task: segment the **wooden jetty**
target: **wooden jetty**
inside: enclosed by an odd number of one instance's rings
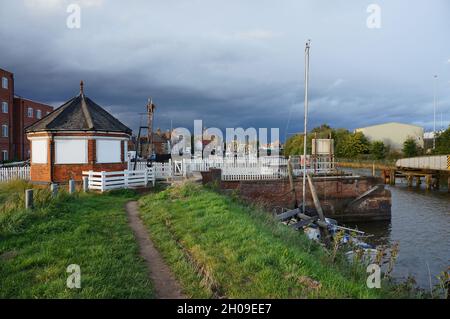
[[[443,155],[439,156],[426,156],[400,159],[396,163],[396,169],[382,170],[382,177],[384,180],[385,184],[395,185],[396,178],[405,178],[409,187],[417,186],[418,188],[424,181],[426,189],[439,189],[440,182],[442,178],[447,178],[448,188],[450,193],[450,155]]]

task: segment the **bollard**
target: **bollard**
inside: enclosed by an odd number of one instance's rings
[[[56,197],[58,193],[58,184],[54,183],[53,182],[50,186],[50,189],[53,197]]]
[[[84,192],[88,192],[89,188],[89,178],[87,176],[83,176],[83,190]]]
[[[71,194],[75,193],[75,182],[72,178],[70,181],[69,179],[69,193]]]
[[[32,189],[29,189],[25,190],[25,207],[26,209],[30,209],[33,208],[33,191]]]

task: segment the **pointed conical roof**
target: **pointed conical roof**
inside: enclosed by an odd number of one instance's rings
[[[132,130],[126,126],[96,103],[84,95],[83,88],[83,83],[81,82],[81,87],[80,94],[66,102],[61,106],[37,122],[26,128],[26,133],[44,131],[94,131],[117,132],[121,132],[131,134]]]

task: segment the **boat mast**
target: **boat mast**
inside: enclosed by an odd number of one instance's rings
[[[309,62],[310,40],[306,41],[305,54],[305,90],[304,113],[304,141],[303,164],[303,177],[302,200],[302,213],[305,213],[306,205],[306,166],[307,144],[307,127],[308,105],[308,93],[309,71]]]

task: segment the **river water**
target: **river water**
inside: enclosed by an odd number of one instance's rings
[[[361,223],[357,224],[358,229],[374,235],[368,242],[375,244],[392,244],[398,241],[400,249],[396,264],[393,273],[394,278],[403,279],[410,275],[414,277],[419,287],[426,289],[430,289],[430,279],[432,285],[437,283],[436,275],[450,267],[450,194],[446,189],[426,191],[422,182],[422,188],[408,188],[405,180],[397,179],[396,186],[386,186],[392,193],[392,217],[390,222],[381,222]],[[371,170],[346,170],[354,174],[365,175],[371,175]]]

